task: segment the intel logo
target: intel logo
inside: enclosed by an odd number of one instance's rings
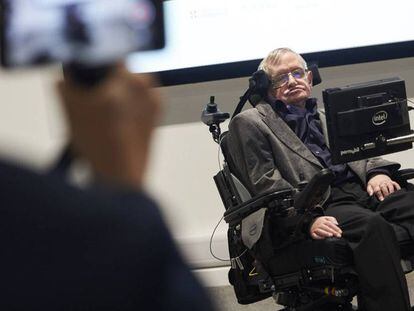
[[[388,117],[388,115],[386,111],[379,111],[375,113],[372,118],[372,123],[377,126],[381,125],[385,123]]]

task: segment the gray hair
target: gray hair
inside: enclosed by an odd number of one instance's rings
[[[291,53],[297,55],[304,69],[307,71],[308,67],[306,62],[301,55],[295,52],[289,48],[279,48],[270,52],[261,62],[258,68],[260,70],[262,70],[272,79],[274,74],[272,66],[276,64],[280,61],[280,59],[284,54]]]

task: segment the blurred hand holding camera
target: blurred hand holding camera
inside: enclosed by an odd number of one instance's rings
[[[96,86],[90,87],[79,85],[68,77],[58,83],[58,89],[67,117],[70,133],[70,142],[73,153],[89,161],[97,178],[105,182],[125,185],[139,189],[142,184],[150,147],[151,136],[160,114],[160,99],[157,93],[152,89],[154,82],[150,76],[133,74],[127,71],[123,64],[118,64],[105,80]]]

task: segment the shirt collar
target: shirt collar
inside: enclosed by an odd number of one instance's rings
[[[283,114],[281,115],[292,114],[304,114],[307,112],[312,113],[312,114],[316,112],[317,100],[316,98],[308,98],[306,101],[304,110],[297,108],[293,106],[289,106],[285,105],[282,101],[278,100],[275,100],[272,105],[273,109],[277,112]],[[302,113],[299,111],[303,111]]]

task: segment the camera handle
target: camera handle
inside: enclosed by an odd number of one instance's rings
[[[72,79],[76,83],[85,87],[93,87],[97,85],[103,81],[111,72],[115,68],[115,64],[108,64],[96,66],[90,66],[78,63],[72,63],[64,64],[63,69],[64,79],[68,78]]]
[[[111,64],[96,66],[89,66],[78,63],[63,64],[63,73],[65,79],[69,78],[79,85],[87,88],[96,86],[106,79],[111,72],[115,68],[115,64]],[[65,175],[68,171],[76,157],[71,146],[70,141],[62,151],[56,162],[48,172],[52,174]]]

